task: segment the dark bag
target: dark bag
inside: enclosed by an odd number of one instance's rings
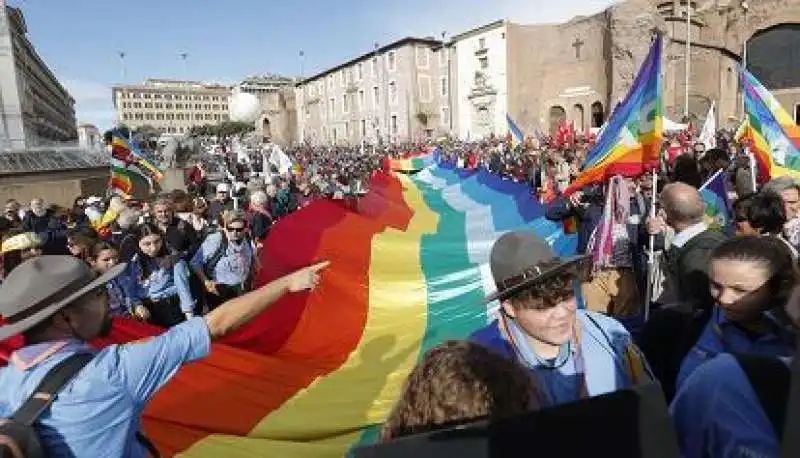
[[[763,410],[773,427],[777,438],[781,442],[783,434],[783,426],[785,422],[787,407],[787,401],[791,377],[791,370],[780,359],[760,356],[741,354],[735,354],[735,358],[745,374],[756,395]]]
[[[680,455],[677,441],[664,399],[658,386],[650,384],[527,413],[516,417],[492,421],[486,420],[478,421],[395,439],[387,443],[355,449],[354,458],[434,458],[447,457],[470,458],[516,458],[543,457],[576,458],[611,456],[615,458],[673,458]]]

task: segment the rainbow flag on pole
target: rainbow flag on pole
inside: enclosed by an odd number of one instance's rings
[[[524,135],[515,122],[511,116],[507,112],[506,119],[508,124],[509,132],[511,136],[511,147],[513,151],[518,146],[524,144]]]
[[[705,205],[705,221],[709,228],[720,231],[729,236],[733,236],[734,224],[733,213],[726,189],[725,182],[727,175],[721,168],[702,185],[699,190]]]
[[[628,94],[618,107],[583,164],[580,174],[566,190],[564,194],[569,194],[589,185],[604,182],[614,175],[636,177],[657,166],[663,137],[663,107],[661,73],[662,37],[657,33],[649,52]]]
[[[133,165],[137,166],[139,170],[145,173],[147,177],[158,183],[164,175],[158,165],[156,160],[143,152],[127,139],[117,130],[112,133],[112,140],[111,147],[112,157],[118,160],[126,166]]]
[[[745,113],[746,118],[743,126],[737,134],[737,139],[741,140],[746,139],[751,151],[758,162],[758,168],[763,180],[778,176],[787,175],[800,179],[800,128],[772,94],[749,72],[743,68],[739,67],[739,75],[744,97]]]
[[[144,411],[143,428],[164,456],[205,457],[271,456],[301,458],[346,456],[354,446],[372,443],[399,394],[405,378],[429,349],[448,339],[465,338],[492,318],[495,304],[484,305],[483,298],[495,290],[488,263],[492,244],[502,234],[511,230],[527,230],[545,239],[561,256],[575,253],[576,237],[565,235],[559,225],[544,218],[544,207],[531,195],[529,186],[500,178],[484,170],[467,171],[445,164],[428,168],[414,175],[376,175],[366,196],[359,200],[355,209],[330,200],[318,201],[278,222],[266,241],[260,284],[322,259],[331,261],[316,292],[284,297],[247,327],[213,345],[209,358],[182,367],[175,378],[158,393]],[[102,344],[129,342],[160,333],[159,329],[131,320],[115,319],[111,340]]]

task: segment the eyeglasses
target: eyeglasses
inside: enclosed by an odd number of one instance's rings
[[[245,231],[247,229],[243,227],[227,227],[226,229],[231,232],[241,233]]]

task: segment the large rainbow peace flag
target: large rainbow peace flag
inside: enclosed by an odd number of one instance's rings
[[[800,128],[772,94],[749,72],[743,68],[739,67],[740,83],[743,89],[746,120],[737,135],[738,140],[747,139],[751,151],[758,162],[759,171],[764,181],[772,177],[787,175],[800,179]]]
[[[566,195],[592,184],[603,183],[613,176],[618,175],[633,177],[641,175],[648,170],[658,166],[661,145],[663,138],[663,106],[661,74],[662,37],[657,33],[648,54],[628,94],[619,105],[581,167],[581,172],[566,190]]]
[[[446,163],[412,175],[377,175],[355,209],[328,200],[316,202],[279,222],[267,240],[260,283],[320,260],[331,260],[318,289],[312,293],[287,296],[245,328],[212,347],[209,358],[182,368],[173,380],[156,395],[143,414],[144,429],[165,456],[208,457],[343,457],[359,444],[372,444],[398,396],[405,378],[427,350],[447,339],[464,338],[490,320],[494,309],[482,299],[494,290],[487,264],[493,242],[505,231],[527,230],[547,240],[562,256],[574,253],[576,237],[565,235],[559,225],[543,218],[543,207],[531,195],[529,186],[495,176],[484,170],[463,170]],[[157,329],[134,321],[116,320],[111,342],[128,342],[161,332]]]
[[[388,159],[386,169],[391,171],[406,172],[415,172],[431,166],[438,162],[439,154],[438,148],[428,150],[410,154],[402,158],[396,159]]]

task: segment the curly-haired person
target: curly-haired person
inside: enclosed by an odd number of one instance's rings
[[[468,341],[449,341],[431,350],[411,373],[405,383],[402,395],[383,427],[382,436],[384,442],[395,438],[438,429],[480,418],[505,418],[539,408],[540,395],[534,380],[522,366],[497,354],[485,347]]]

